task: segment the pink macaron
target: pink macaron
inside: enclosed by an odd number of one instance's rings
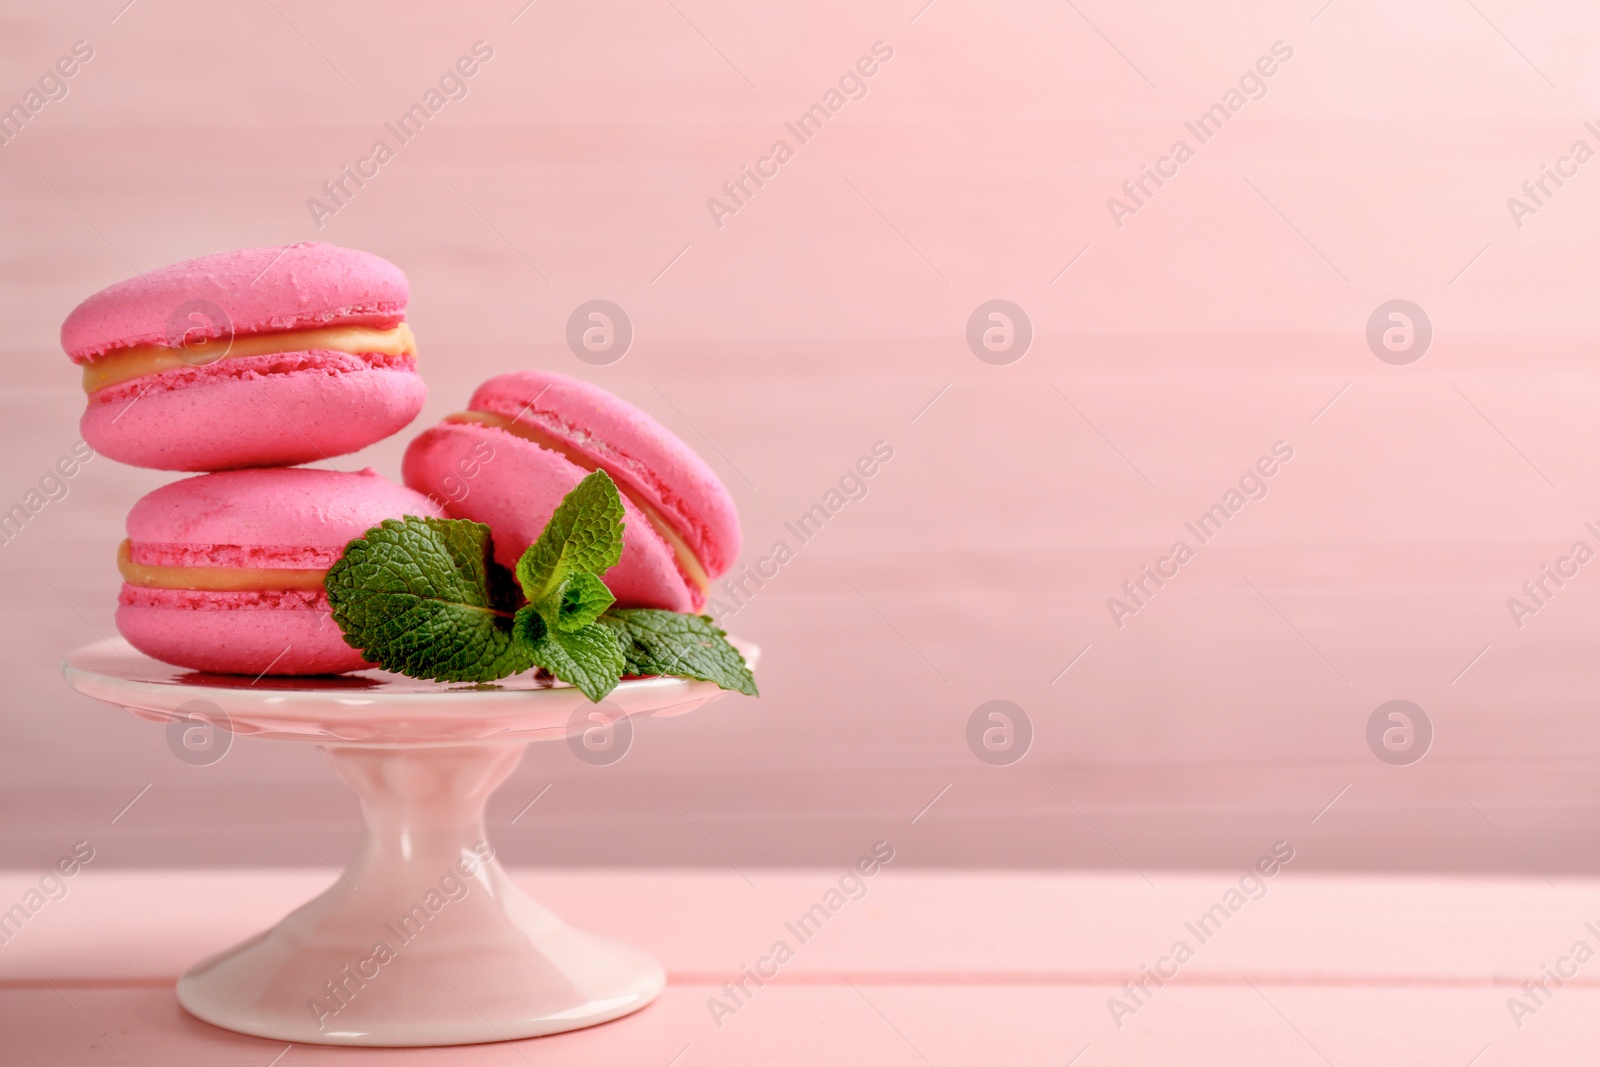
[[[626,513],[622,560],[603,577],[620,605],[686,611],[703,609],[712,580],[726,572],[739,553],[741,537],[734,501],[716,475],[696,453],[648,414],[599,387],[555,373],[524,371],[494,377],[475,390],[465,411],[450,416],[412,442],[402,463],[405,484],[430,496],[453,516],[473,519],[491,526],[498,561],[511,567],[541,531],[564,496],[593,470],[604,469],[620,488]]]
[[[391,483],[370,469],[354,473],[295,468],[234,471],[201,475],[168,484],[139,499],[129,514],[118,563],[124,578],[116,616],[117,629],[138,649],[160,660],[195,670],[226,673],[292,675],[337,673],[371,667],[347,642],[332,618],[322,579],[349,543],[386,519],[409,515],[439,517],[443,512],[423,495]]]
[[[83,366],[88,403],[80,424],[85,440],[99,452],[132,465],[168,470],[207,471],[296,464],[352,452],[399,431],[419,413],[427,390],[417,373],[414,341],[404,318],[410,290],[401,270],[377,255],[323,244],[297,244],[220,253],[167,266],[101,290],[78,305],[62,323],[61,344],[73,362]]]

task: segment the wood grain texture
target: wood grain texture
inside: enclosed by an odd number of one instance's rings
[[[523,799],[552,782],[552,817],[511,854],[579,864],[718,864],[718,856],[652,790],[658,781],[721,846],[750,865],[833,861],[953,788],[918,824],[914,863],[1125,868],[1228,866],[1306,820],[1349,784],[1306,863],[1350,870],[1593,872],[1600,729],[1593,714],[1600,582],[1586,566],[1518,627],[1506,602],[1600,523],[1592,237],[1600,217],[1592,162],[1514,221],[1505,202],[1591,134],[1600,16],[1576,3],[1549,6],[1207,5],[826,3],[755,9],[727,3],[337,5],[289,1],[221,8],[111,0],[0,14],[0,108],[23,96],[80,39],[95,53],[0,153],[0,511],[25,500],[73,443],[82,399],[55,330],[78,299],[135,271],[220,249],[318,239],[375,250],[407,270],[431,426],[489,375],[528,365],[582,375],[645,407],[706,456],[738,499],[752,566],[880,439],[896,454],[727,624],[765,649],[760,703],[731,698],[685,719],[642,727],[635,752],[605,771],[537,752],[512,784]],[[257,783],[327,851],[349,847],[356,814],[313,754],[242,741],[220,765],[197,769],[172,758],[160,730],[68,694],[54,667],[61,652],[110,632],[122,516],[166,476],[93,460],[0,547],[0,864],[31,868],[87,836],[117,865],[307,863],[306,837],[259,801]],[[1121,627],[1107,606],[1280,440],[1295,457]],[[1295,55],[1119,228],[1106,206],[1281,39]],[[636,327],[632,350],[610,367],[584,365],[565,346],[566,317],[595,297],[621,303]],[[1366,747],[1367,717],[1395,697],[1418,702],[1435,725],[1432,751],[1412,767],[1385,766]],[[1432,349],[1411,367],[1380,362],[1363,336],[1373,308],[1395,297],[1419,302],[1436,327]],[[1018,703],[1035,726],[1031,751],[1012,768],[985,767],[965,742],[973,709],[997,697]],[[999,296],[1027,309],[1036,339],[1020,363],[983,364],[963,340],[969,314]],[[882,39],[895,55],[805,144],[786,130]],[[482,39],[494,54],[404,145],[389,129]],[[795,155],[718,224],[706,202],[788,136]],[[386,137],[396,154],[327,216],[307,206]],[[396,474],[408,432],[334,464]]]
[[[803,944],[785,926],[837,884],[837,868],[762,870],[749,885],[734,872],[524,871],[523,886],[574,922],[645,947],[666,963],[670,984],[662,999],[639,1014],[592,1030],[504,1046],[397,1053],[293,1046],[283,1062],[550,1063],[749,1063],[1056,1063],[1101,1064],[1278,1062],[1299,1064],[1374,1062],[1463,1064],[1490,1048],[1482,1062],[1521,1064],[1584,1062],[1600,980],[1583,967],[1533,1011],[1513,1017],[1507,1002],[1583,940],[1596,945],[1593,881],[1562,880],[1552,887],[1505,879],[1330,877],[1296,873],[1291,862],[1201,943],[1188,927],[1238,885],[1236,873],[1162,874],[1149,884],[1136,875],[934,874],[886,867]],[[331,880],[327,870],[280,869],[269,871],[82,872],[68,896],[47,906],[0,954],[0,1020],[10,1061],[34,1065],[120,1063],[268,1063],[285,1046],[216,1030],[185,1015],[172,997],[171,978],[196,958],[267,923]],[[711,1002],[732,1003],[722,987],[780,939],[795,942],[795,958],[733,1011],[712,1013]],[[1194,958],[1129,1012],[1112,1015],[1108,1002],[1133,1003],[1123,988],[1179,940],[1191,942]],[[10,900],[27,882],[8,874],[0,887]]]

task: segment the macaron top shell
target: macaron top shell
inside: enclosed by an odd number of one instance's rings
[[[125,527],[132,543],[292,547],[326,550],[336,558],[345,545],[386,519],[405,515],[444,517],[441,509],[424,495],[388,481],[369,468],[354,473],[302,468],[270,468],[204,474],[170,483],[142,497],[129,512]]]
[[[84,300],[68,315],[61,328],[61,345],[73,362],[80,364],[114,349],[151,345],[171,348],[221,337],[339,325],[358,325],[389,329],[403,320],[409,296],[408,280],[397,266],[371,253],[319,243],[304,243],[218,253],[170,265],[108,287]]]
[[[549,436],[583,460],[586,467],[604,469],[615,481],[647,502],[680,535],[711,578],[725,573],[740,553],[741,535],[734,501],[711,468],[679,438],[645,412],[600,387],[556,373],[528,370],[498,376],[483,383],[472,395],[468,407],[522,423]]]

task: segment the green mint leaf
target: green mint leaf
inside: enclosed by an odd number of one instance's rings
[[[586,477],[564,498],[537,539],[523,554],[516,566],[516,575],[528,603],[544,604],[569,574],[580,571],[599,576],[616,564],[621,557],[623,546],[623,506],[616,486],[604,471],[597,470]]]
[[[466,520],[407,516],[403,520],[388,519],[348,545],[324,580],[333,616],[347,643],[382,668],[412,677],[445,681],[488,682],[529,669],[535,663],[526,647],[515,639],[512,630],[515,587],[492,561],[489,527]]]
[[[546,602],[536,605],[540,613],[554,629],[564,632],[574,632],[595,622],[604,611],[614,603],[615,598],[599,576],[584,572],[577,572],[567,576]]]
[[[536,664],[548,670],[557,678],[578,687],[592,702],[599,702],[617,686],[626,665],[617,635],[608,626],[592,623],[572,631],[550,629],[530,645],[525,645]],[[519,635],[522,616],[519,611]]]
[[[616,632],[626,662],[625,673],[629,675],[671,675],[713,682],[722,688],[754,696],[759,695],[753,675],[742,657],[710,617],[653,609],[616,609],[602,615],[599,622]]]
[[[534,648],[549,632],[549,627],[534,605],[525,605],[516,611],[513,621],[513,633],[516,640],[527,648]]]

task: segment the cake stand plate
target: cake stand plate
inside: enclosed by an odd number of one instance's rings
[[[120,639],[83,647],[65,658],[64,673],[72,688],[152,721],[189,723],[194,731],[229,740],[234,735],[313,743],[360,798],[364,827],[355,858],[332,886],[270,929],[189,969],[177,982],[178,1000],[191,1015],[229,1030],[288,1042],[393,1047],[480,1043],[540,1036],[603,1023],[642,1008],[663,990],[665,972],[653,958],[568,925],[521,892],[498,863],[483,830],[486,798],[513,772],[529,741],[577,738],[594,751],[614,742],[624,717],[681,715],[723,694],[715,685],[670,677],[625,681],[600,705],[591,704],[577,689],[520,676],[489,685],[431,683],[374,670],[324,679],[196,674],[149,659]],[[754,667],[756,648],[734,642]]]

